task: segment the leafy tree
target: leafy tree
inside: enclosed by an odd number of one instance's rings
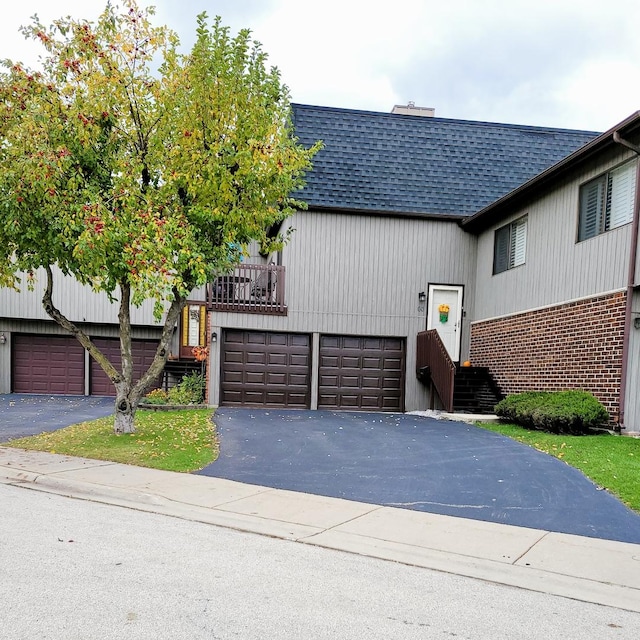
[[[210,27],[205,13],[198,17],[196,42],[189,55],[180,54],[177,36],[167,28],[151,24],[152,9],[140,9],[134,0],[123,0],[123,9],[108,5],[96,23],[65,18],[46,28],[34,15],[32,26],[23,29],[25,36],[40,41],[46,52],[37,72],[7,60],[0,78],[0,286],[18,287],[25,273],[29,284],[39,267],[47,274],[43,305],[48,315],[77,338],[104,370],[116,387],[115,432],[133,432],[136,405],[165,366],[172,332],[190,291],[233,267],[248,242],[281,243],[284,238],[270,239],[265,231],[304,205],[291,196],[301,185],[318,146],[304,150],[293,134],[288,91],[276,69],[266,69],[266,56],[246,29],[232,37],[218,17]],[[123,370],[117,371],[81,328],[66,317],[53,301],[55,268],[118,303]],[[164,319],[160,341],[153,363],[137,384],[132,379],[130,310],[149,298],[155,301],[156,320]]]

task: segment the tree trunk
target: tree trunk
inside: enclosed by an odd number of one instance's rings
[[[126,395],[119,390],[117,395],[115,404],[114,427],[114,432],[117,434],[130,434],[135,432],[134,420],[135,408]]]
[[[62,327],[71,333],[98,363],[107,374],[116,388],[116,396],[114,422],[114,433],[119,434],[135,432],[134,419],[140,399],[161,373],[166,362],[174,329],[178,321],[186,300],[174,286],[174,296],[168,308],[159,343],[154,359],[145,374],[134,384],[132,380],[133,367],[130,310],[131,289],[128,283],[120,283],[121,297],[119,316],[119,324],[123,372],[118,372],[107,358],[93,343],[87,334],[62,314],[52,302],[53,278],[51,267],[46,267],[47,283],[43,298],[43,306],[47,314]]]

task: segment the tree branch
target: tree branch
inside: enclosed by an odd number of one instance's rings
[[[106,357],[92,342],[88,335],[62,314],[54,305],[52,301],[53,281],[52,268],[48,265],[45,267],[47,276],[47,283],[42,301],[45,312],[60,326],[70,332],[100,365],[114,384],[120,383],[123,380],[121,375]]]

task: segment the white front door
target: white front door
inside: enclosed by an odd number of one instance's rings
[[[428,296],[427,330],[436,329],[446,348],[451,358],[455,362],[459,361],[460,349],[463,287],[450,285],[429,285]]]

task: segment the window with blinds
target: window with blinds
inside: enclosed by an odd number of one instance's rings
[[[526,253],[527,223],[527,216],[524,216],[496,230],[494,240],[494,256],[493,273],[497,274],[521,265],[525,263]]]
[[[632,221],[636,186],[635,174],[636,162],[631,161],[581,186],[580,191],[580,204],[578,238],[579,242],[596,236],[600,234],[628,223]]]

